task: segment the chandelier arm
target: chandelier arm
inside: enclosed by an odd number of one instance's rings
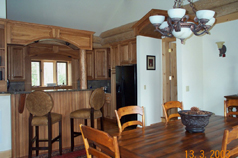
[[[193,29],[191,29],[194,34],[194,35],[199,36],[204,34],[205,33],[209,34],[210,33],[206,30],[202,31],[204,32],[198,33]]]
[[[155,30],[156,31],[163,35],[164,36],[168,37],[172,37],[172,33],[171,35],[168,31],[164,31],[160,30],[157,26]]]

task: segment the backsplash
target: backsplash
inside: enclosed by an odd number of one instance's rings
[[[10,82],[9,88],[8,91],[25,91],[25,86],[24,82]]]
[[[105,91],[110,93],[111,91],[111,80],[88,80],[87,85],[89,90],[90,89],[94,89],[102,87],[106,87],[105,86],[107,87],[107,91]]]

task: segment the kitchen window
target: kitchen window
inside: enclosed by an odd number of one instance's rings
[[[69,76],[68,72],[69,68],[71,65],[69,61],[65,61],[47,60],[43,60],[39,61],[31,61],[31,76],[32,86],[50,87],[61,86],[67,86],[68,84],[68,80]]]

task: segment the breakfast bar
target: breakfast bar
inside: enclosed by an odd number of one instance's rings
[[[62,144],[63,148],[70,148],[70,112],[83,108],[88,108],[90,107],[89,103],[89,99],[92,91],[92,89],[80,90],[75,90],[72,89],[68,90],[47,90],[46,92],[50,94],[54,101],[54,106],[52,111],[57,113],[62,114]],[[29,113],[25,106],[21,105],[23,100],[21,96],[27,95],[31,92],[20,91],[22,92],[14,92],[10,93],[11,97],[11,120],[12,142],[12,157],[22,157],[28,155],[28,139],[29,134],[28,130],[29,118]],[[40,126],[40,138],[43,139],[47,138],[47,128],[43,126]],[[79,125],[80,123],[84,123],[85,120],[75,119],[74,129],[80,132]],[[53,130],[52,136],[55,137],[58,133],[58,126],[53,124]],[[75,146],[82,145],[83,143],[80,136],[75,141]],[[58,142],[55,142],[52,147],[52,151],[58,149]],[[88,120],[88,125],[90,125],[90,120]],[[96,126],[97,121],[95,121]],[[39,153],[44,152],[44,150]]]

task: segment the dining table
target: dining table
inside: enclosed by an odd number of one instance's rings
[[[233,126],[238,125],[238,118],[227,117],[215,115],[210,116],[209,124],[205,127],[205,131],[202,133],[189,133],[185,128],[180,119],[166,123],[162,122],[153,124],[142,128],[138,128],[130,130],[123,131],[118,137],[118,142],[119,146],[120,154],[122,158],[181,158],[218,158],[222,151],[221,149],[222,145],[224,130],[227,129],[231,130]],[[238,144],[238,141],[235,140],[229,144],[228,149],[233,147]]]

